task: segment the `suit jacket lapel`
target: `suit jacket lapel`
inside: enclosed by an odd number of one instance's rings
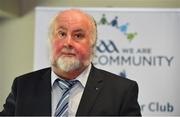
[[[97,71],[97,69],[93,66],[92,65],[91,71],[88,78],[85,89],[80,102],[76,115],[79,116],[88,115],[88,114],[91,110],[95,102],[96,98],[101,90],[102,86],[103,86],[103,82],[102,78],[98,76]]]
[[[35,106],[38,106],[35,108],[39,108],[37,112],[39,114],[37,115],[42,115],[46,116],[49,115],[50,117],[51,113],[51,71],[49,68],[39,80],[39,83],[37,84],[36,93],[35,95],[39,98],[35,98],[37,99],[36,102]]]

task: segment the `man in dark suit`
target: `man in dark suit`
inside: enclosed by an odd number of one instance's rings
[[[51,68],[48,68],[33,72],[18,77],[14,80],[11,92],[7,98],[2,112],[0,112],[0,115],[21,115],[25,116],[29,115],[56,116],[103,116],[107,115],[112,116],[141,116],[140,108],[137,101],[138,95],[138,86],[136,82],[128,79],[125,79],[121,77],[105,71],[95,68],[91,63],[93,57],[96,39],[96,25],[94,19],[90,16],[82,11],[73,9],[69,9],[59,13],[53,18],[49,28],[49,38],[51,58]],[[61,86],[70,86],[65,91]]]

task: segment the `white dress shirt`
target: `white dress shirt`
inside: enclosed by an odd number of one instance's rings
[[[91,67],[91,63],[78,77],[73,80],[77,80],[80,82],[76,83],[76,84],[70,91],[69,101],[68,106],[68,110],[69,116],[75,116],[81,99],[86,83],[90,72]],[[58,103],[61,98],[62,94],[62,90],[59,88],[57,83],[55,83],[55,80],[59,78],[61,79],[60,77],[56,75],[52,70],[51,72],[51,83],[52,89],[51,93],[52,97],[52,116],[54,116],[56,109],[56,107]]]

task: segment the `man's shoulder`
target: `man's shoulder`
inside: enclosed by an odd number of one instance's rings
[[[51,71],[51,68],[49,67],[47,68],[45,68],[34,71],[27,73],[24,74],[17,77],[16,76],[16,80],[20,80],[31,79],[31,80],[37,78],[35,79],[43,77],[45,75],[50,75]]]
[[[119,83],[124,84],[122,83],[128,84],[135,83],[137,82],[133,80],[119,75],[115,74],[105,70],[97,68],[94,67],[94,69],[98,77],[101,77],[105,80],[116,83]]]

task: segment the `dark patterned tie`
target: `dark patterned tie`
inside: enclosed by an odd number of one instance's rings
[[[60,80],[58,79],[57,81],[59,85],[58,86],[62,89],[63,93],[63,94],[58,104],[57,105],[55,113],[55,116],[65,116],[67,117],[68,115],[68,109],[69,95],[71,88],[79,81],[72,81],[64,80]]]

